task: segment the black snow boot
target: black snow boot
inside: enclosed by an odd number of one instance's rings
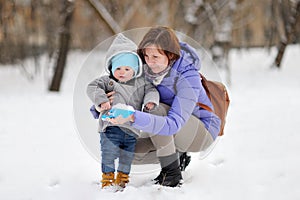
[[[179,157],[180,162],[180,166],[179,166],[181,171],[185,171],[186,168],[189,164],[191,160],[191,156],[186,152],[179,152],[180,158]],[[161,184],[163,176],[162,170],[159,175],[154,179],[153,180],[155,184]]]
[[[154,179],[156,182],[156,184],[160,184],[160,185],[172,187],[176,187],[181,185],[182,177],[180,168],[179,164],[179,157],[178,153],[174,153],[174,154],[168,156],[160,157],[159,158],[160,163],[162,168],[160,174]]]
[[[161,184],[163,175],[162,172],[162,170],[157,177],[153,179],[155,185],[156,184]]]
[[[180,169],[181,171],[185,171],[186,168],[189,164],[191,160],[191,156],[186,153],[188,152],[181,152],[179,153],[180,157]]]

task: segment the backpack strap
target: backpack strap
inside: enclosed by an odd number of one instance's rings
[[[208,89],[208,87],[206,83],[207,79],[200,73],[199,74],[201,78],[201,82],[203,86],[210,101],[211,101],[211,95]],[[200,107],[210,112],[213,112],[213,110],[208,106],[199,102],[195,103]]]
[[[195,103],[200,107],[210,112],[213,112],[213,110],[208,106],[199,102]]]

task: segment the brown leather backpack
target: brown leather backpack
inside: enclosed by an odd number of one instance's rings
[[[224,133],[224,128],[226,121],[226,117],[230,101],[228,93],[226,88],[224,84],[216,81],[208,80],[200,73],[201,79],[202,84],[212,104],[213,104],[214,110],[213,110],[208,106],[199,102],[196,104],[201,107],[203,107],[202,108],[214,113],[221,119],[221,126],[219,134],[221,137]]]

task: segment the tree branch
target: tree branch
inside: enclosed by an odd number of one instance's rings
[[[102,3],[96,0],[87,0],[87,1],[92,7],[96,12],[101,19],[103,19],[103,20],[113,33],[116,34],[122,31],[121,27],[118,24],[109,13],[105,7]]]

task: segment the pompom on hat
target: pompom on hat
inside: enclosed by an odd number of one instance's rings
[[[114,73],[114,72],[118,67],[123,66],[127,66],[131,68],[132,68],[135,73],[135,77],[137,75],[139,68],[139,60],[136,54],[130,52],[126,52],[124,53],[120,53],[112,57],[111,61],[112,69],[111,67],[111,72]]]

